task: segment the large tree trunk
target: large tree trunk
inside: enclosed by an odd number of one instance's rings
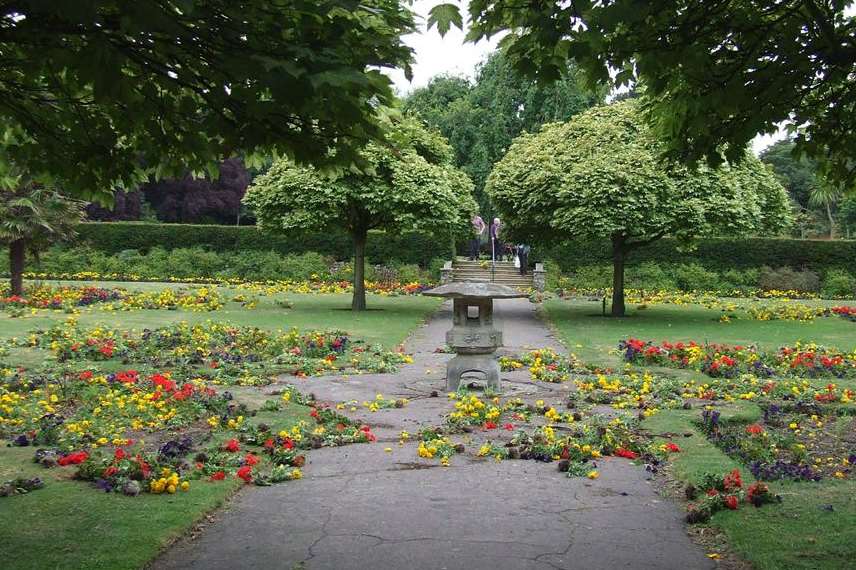
[[[625,301],[624,286],[625,264],[626,250],[625,239],[624,235],[616,234],[612,236],[613,270],[613,290],[612,299],[611,316],[616,317],[625,317]]]
[[[353,238],[355,251],[354,262],[354,276],[352,306],[352,311],[362,311],[366,309],[365,272],[365,252],[367,237],[367,233],[364,229],[353,232]]]
[[[11,276],[10,283],[11,290],[10,295],[23,296],[23,275],[25,263],[25,242],[22,238],[10,243],[9,249],[10,263],[10,272]]]

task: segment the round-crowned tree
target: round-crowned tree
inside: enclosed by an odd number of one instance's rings
[[[324,173],[312,167],[300,166],[287,159],[277,161],[268,172],[254,180],[243,201],[256,213],[258,226],[263,230],[319,230],[341,227],[350,233],[354,245],[354,286],[352,310],[363,310],[366,306],[365,283],[365,252],[369,229],[382,229],[387,232],[424,231],[446,239],[462,231],[476,206],[472,193],[472,184],[466,174],[452,166],[452,149],[441,135],[427,129],[415,118],[403,117],[393,110],[384,110],[380,113],[385,135],[383,141],[369,143],[362,152],[362,157],[371,167],[371,171],[335,173]]]
[[[567,122],[547,125],[536,134],[526,134],[515,140],[505,157],[496,165],[488,180],[487,190],[503,217],[516,232],[541,242],[574,238],[607,238],[611,240],[614,266],[612,316],[624,316],[624,267],[629,252],[666,236],[689,239],[702,236],[777,233],[791,223],[787,193],[775,177],[758,159],[749,154],[736,165],[725,164],[715,169],[702,166],[695,170],[662,162],[663,147],[642,120],[640,105],[636,99],[590,109]]]

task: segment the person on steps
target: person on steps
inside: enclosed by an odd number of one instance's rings
[[[483,219],[479,215],[475,215],[471,220],[473,234],[469,244],[469,260],[474,261],[478,259],[480,252],[480,248],[481,238],[486,229],[486,225]]]
[[[528,257],[532,247],[526,244],[522,243],[517,245],[517,254],[519,261],[519,269],[520,275],[524,276],[527,274],[528,264]]]
[[[498,217],[494,218],[490,226],[490,234],[492,258],[493,261],[501,260],[504,252],[502,243],[500,238],[501,222]]]

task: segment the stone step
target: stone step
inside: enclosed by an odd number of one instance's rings
[[[496,279],[492,281],[494,283],[512,286],[517,286],[532,287],[534,282],[530,279]],[[456,278],[452,280],[456,282],[472,281],[487,282],[491,282],[488,280],[480,280],[460,278]]]

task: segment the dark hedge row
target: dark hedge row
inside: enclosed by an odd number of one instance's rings
[[[168,249],[199,246],[215,251],[273,251],[283,254],[297,254],[315,252],[341,260],[350,259],[352,255],[351,241],[345,232],[293,234],[268,234],[250,226],[229,226],[125,222],[107,223],[83,223],[79,229],[80,239],[96,249],[109,253],[131,250],[146,252],[155,245]],[[830,268],[853,269],[856,265],[856,240],[834,241],[760,238],[715,238],[699,242],[694,249],[683,249],[684,242],[669,238],[665,238],[632,253],[628,263],[633,265],[648,261],[676,263],[697,263],[714,270],[753,268],[764,266],[807,269],[823,274]],[[429,235],[415,233],[393,236],[380,232],[371,232],[366,253],[371,263],[397,261],[427,266],[434,258],[447,257],[449,248],[445,241]],[[534,247],[530,259],[536,261],[551,259],[564,271],[571,271],[579,267],[611,263],[611,252],[608,240],[586,242],[574,242]],[[466,254],[466,244],[459,243],[459,254]]]
[[[138,250],[145,253],[151,248],[159,246],[168,250],[200,246],[216,252],[243,251],[274,251],[281,254],[298,254],[314,252],[340,260],[350,259],[353,255],[351,240],[345,232],[313,233],[283,235],[262,232],[252,226],[235,226],[145,223],[141,222],[122,222],[112,223],[83,223],[79,227],[79,240],[100,251],[115,253],[126,250]],[[448,256],[449,246],[427,235],[413,233],[396,236],[389,236],[382,232],[371,232],[367,246],[367,257],[371,263],[397,261],[428,266],[433,258]]]
[[[698,242],[695,248],[690,250],[682,248],[685,242],[670,238],[665,238],[648,246],[632,252],[628,261],[631,266],[648,261],[675,263],[697,263],[714,270],[755,268],[763,266],[808,269],[822,274],[831,268],[850,269],[856,268],[856,240],[843,240],[833,241],[765,238],[713,238]],[[569,243],[534,248],[533,257],[551,259],[564,271],[570,271],[579,267],[612,263],[610,243],[604,240],[581,243]]]

